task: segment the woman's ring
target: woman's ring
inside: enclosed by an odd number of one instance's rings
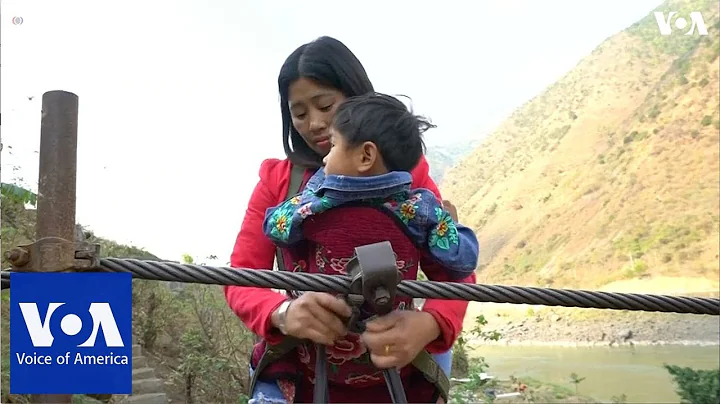
[[[386,356],[390,354],[390,352],[391,346],[389,345],[385,345],[384,348],[384,352]]]

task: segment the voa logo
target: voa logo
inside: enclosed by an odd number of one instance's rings
[[[132,275],[128,273],[110,273],[90,272],[66,273],[12,272],[10,276],[12,287],[10,291],[10,392],[14,394],[131,394],[132,388]]]
[[[76,347],[94,347],[101,326],[107,347],[125,347],[109,303],[91,303],[88,310],[92,321],[92,331],[89,337]],[[51,329],[51,320],[54,312],[66,303],[50,303],[44,319],[41,320],[37,303],[18,303],[29,334],[34,347],[52,347],[54,336]],[[69,313],[62,317],[60,324],[61,331],[68,336],[78,335],[83,330],[83,321],[77,314]]]
[[[77,310],[71,310],[66,303],[49,303],[43,317],[37,303],[18,303],[33,348],[59,348],[63,349],[86,348],[121,348],[126,347],[109,303],[98,303],[94,302],[89,304],[87,315]],[[127,365],[129,358],[125,355],[116,355],[111,352],[107,354],[84,354],[80,351],[72,352],[66,351],[64,355],[58,355],[53,362],[53,356],[24,353],[17,353],[18,363],[28,365],[72,364],[77,365]],[[102,330],[104,344],[97,339]]]
[[[699,35],[704,36],[708,35],[708,31],[701,13],[696,11],[689,14],[690,22],[690,29],[683,34],[687,36],[692,35],[697,31]],[[664,12],[654,12],[654,13],[661,35],[667,36],[672,34],[672,30],[671,21],[673,17],[678,12],[672,11],[666,17]],[[686,28],[689,22],[683,17],[681,16],[676,18],[674,24],[677,29],[681,30]]]

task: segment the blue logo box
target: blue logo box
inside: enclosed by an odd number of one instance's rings
[[[129,273],[12,273],[10,295],[10,392],[14,394],[130,394],[132,390],[132,279]]]

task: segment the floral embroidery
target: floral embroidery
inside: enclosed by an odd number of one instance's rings
[[[320,199],[320,205],[323,211],[331,208],[332,206],[331,202],[329,200],[326,196],[322,196]]]
[[[302,363],[307,365],[310,364],[310,359],[311,361],[310,355],[305,345],[301,344],[297,349],[298,355],[301,362]]]
[[[367,352],[365,345],[359,341],[359,336],[350,334],[346,338],[336,341],[334,345],[327,348],[328,362],[338,366],[355,359],[358,358]]]
[[[402,193],[397,193],[390,196],[386,198],[379,198],[373,199],[376,204],[384,206],[389,209],[395,211],[400,204],[407,201],[406,194]]]
[[[299,204],[301,200],[301,196],[299,195],[297,195],[290,199],[290,201],[289,201],[291,205],[299,205]]]
[[[331,258],[330,261],[330,266],[332,270],[338,273],[343,275],[347,274],[346,269],[347,264],[349,263],[350,259],[346,258],[340,258],[342,259],[335,258]]]
[[[312,204],[313,203],[309,202],[304,205],[298,209],[298,214],[304,219],[313,214],[311,207]]]
[[[377,371],[372,374],[351,374],[346,378],[345,383],[350,385],[357,384],[364,384],[370,382],[376,382],[381,380],[381,371]]]
[[[285,209],[277,209],[272,215],[270,220],[271,228],[271,235],[276,238],[283,240],[287,240],[289,236],[290,232],[291,222],[291,217],[290,213]]]
[[[422,200],[422,195],[419,193],[417,193],[413,195],[408,199],[409,202],[414,203],[418,202]]]
[[[393,210],[397,207],[398,203],[398,202],[394,200],[392,200],[385,202],[383,205],[388,208]]]
[[[318,249],[316,252],[316,265],[318,269],[319,272],[325,272],[325,263],[323,260],[323,258]]]
[[[277,384],[288,404],[293,404],[295,396],[295,383],[289,380],[282,379],[277,381]]]
[[[315,251],[315,261],[318,271],[322,273],[326,272],[325,266],[329,264],[329,260],[325,256],[329,253],[322,245],[318,244]]]
[[[430,247],[437,247],[441,249],[446,250],[450,248],[450,243],[457,245],[458,243],[458,238],[457,229],[454,222],[448,213],[439,207],[435,207],[435,213],[437,217],[438,224],[432,229],[428,243]]]
[[[415,265],[412,261],[408,261],[407,263],[403,260],[398,260],[397,262],[396,260],[396,265],[397,269],[403,273],[407,272],[407,271],[415,266]]]
[[[300,261],[293,262],[293,272],[307,272],[307,262],[304,260],[298,260]]]
[[[383,204],[387,208],[393,211],[400,219],[406,225],[416,217],[419,207],[415,204],[420,201],[422,196],[419,192],[408,197],[402,193],[398,193],[387,198]]]
[[[399,216],[403,223],[408,224],[409,221],[413,219],[416,215],[417,210],[417,206],[413,203],[408,201],[400,205]]]

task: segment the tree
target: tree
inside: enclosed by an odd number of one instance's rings
[[[0,193],[3,199],[9,199],[14,202],[25,204],[30,204],[36,207],[37,201],[37,195],[31,191],[18,185],[5,183],[0,183]]]
[[[690,368],[664,364],[664,368],[672,375],[677,387],[677,394],[681,397],[682,403],[703,404],[717,404],[720,399],[720,369],[708,370],[699,370]]]

